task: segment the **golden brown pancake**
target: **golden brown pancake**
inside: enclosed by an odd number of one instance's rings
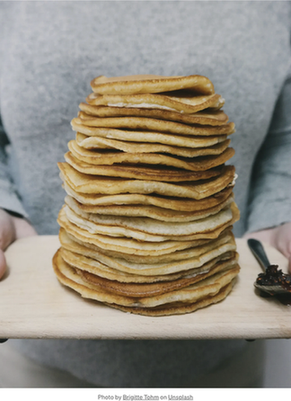
[[[208,271],[192,276],[183,277],[175,280],[164,281],[152,283],[125,283],[114,280],[107,279],[91,273],[85,270],[75,268],[75,270],[81,277],[84,281],[89,283],[104,290],[115,294],[137,298],[142,297],[153,297],[183,288],[187,287],[219,272],[229,269],[229,262],[218,262]]]
[[[195,311],[220,302],[228,296],[231,291],[233,286],[234,279],[230,283],[221,289],[213,295],[202,297],[202,299],[195,302],[183,303],[180,302],[168,304],[167,305],[154,308],[144,308],[136,307],[136,308],[117,305],[118,304],[113,304],[107,305],[112,307],[123,311],[124,312],[142,315],[145,316],[157,317],[162,316],[177,315],[195,312]]]
[[[61,178],[75,191],[85,194],[101,194],[106,195],[129,194],[154,194],[164,196],[183,198],[189,198],[198,200],[209,197],[221,191],[233,182],[235,174],[235,170],[233,166],[225,166],[219,176],[209,180],[194,182],[182,182],[174,183],[160,182],[145,180],[133,180],[114,177],[95,176],[81,173],[76,170],[67,163],[57,163],[61,172]]]
[[[120,270],[129,273],[141,274],[141,265],[145,263],[144,255],[146,258],[146,264],[155,264],[166,263],[174,261],[179,261],[191,258],[206,252],[211,248],[211,249],[227,243],[233,245],[233,240],[229,237],[230,233],[230,228],[221,233],[219,237],[215,239],[202,239],[193,241],[181,250],[173,249],[169,251],[166,249],[159,251],[155,248],[154,252],[148,251],[145,256],[144,252],[132,253],[126,253],[112,249],[107,249],[99,247],[95,244],[85,241],[72,234],[64,228],[60,226],[59,237],[61,243],[64,248],[74,252],[80,253],[91,258],[99,261],[117,270]],[[152,266],[143,267],[145,270],[145,275],[149,275],[151,270]],[[165,274],[164,265],[161,274]],[[149,267],[150,271],[146,271]],[[200,247],[205,247],[203,248],[197,249]],[[155,272],[155,276],[157,273],[155,269]]]
[[[202,232],[182,237],[174,236],[172,237],[155,235],[142,232],[117,227],[110,235],[106,235],[108,231],[108,227],[97,227],[101,230],[97,233],[88,232],[88,226],[82,227],[76,225],[68,219],[64,209],[61,209],[58,218],[59,225],[72,237],[74,241],[79,242],[83,244],[96,246],[100,250],[107,250],[113,253],[144,256],[149,256],[153,255],[157,256],[171,254],[175,252],[191,248],[197,246],[199,240],[209,240],[218,238],[225,230],[231,228],[233,223],[238,219],[238,215],[234,215],[232,220],[210,231]],[[122,236],[122,233],[126,233],[128,237]]]
[[[111,117],[106,118],[96,117],[87,117],[86,119],[84,114],[80,114],[83,118],[78,117],[73,119],[71,123],[73,130],[88,135],[94,136],[94,133],[102,131],[100,130],[94,130],[94,128],[113,129],[121,130],[125,129],[127,130],[142,131],[145,133],[142,142],[147,142],[146,137],[146,132],[161,132],[169,134],[187,136],[210,136],[229,135],[235,132],[235,125],[231,122],[220,125],[191,125],[173,121],[161,120],[155,118],[139,117]],[[199,147],[203,146],[200,141]]]
[[[166,310],[171,309],[171,314],[180,312],[182,307],[183,312],[189,308],[189,305],[216,295],[225,287],[230,284],[237,275],[239,271],[239,267],[231,268],[213,275],[199,282],[182,289],[151,297],[132,298],[134,297],[124,296],[103,290],[83,280],[77,272],[63,261],[59,252],[54,255],[53,266],[56,274],[60,282],[80,293],[83,297],[107,303],[111,306],[130,308],[130,312],[137,313],[145,313],[153,316],[162,312],[163,315],[168,314]]]
[[[202,156],[219,155],[226,150],[230,143],[229,139],[223,141],[211,146],[205,147],[195,148],[176,146],[154,143],[134,142],[122,141],[114,139],[109,139],[101,137],[91,137],[77,132],[75,141],[78,146],[84,149],[103,151],[104,154],[107,150],[116,151],[122,151],[128,153],[136,153],[140,155],[144,153],[146,154],[151,153],[151,154],[160,153],[176,156],[180,156],[186,158],[190,158]],[[178,137],[180,142],[181,137]]]
[[[203,125],[218,126],[226,124],[228,121],[228,116],[221,110],[215,110],[211,111],[207,110],[191,114],[185,114],[174,111],[146,108],[127,108],[115,107],[95,106],[84,103],[80,103],[79,107],[81,111],[78,116],[84,124],[94,126],[94,121],[95,117],[99,118],[118,117],[131,117],[152,118],[160,120],[174,121],[186,124],[198,124]]]
[[[138,169],[141,164],[146,165],[159,165],[194,171],[203,171],[212,169],[225,163],[234,155],[234,149],[227,147],[222,153],[217,156],[207,156],[189,159],[174,157],[162,154],[146,154],[132,153],[101,151],[96,150],[94,151],[84,149],[77,144],[74,139],[67,144],[71,153],[67,154],[68,158],[67,162],[72,159],[76,163],[76,159],[82,162],[93,165],[112,165],[127,164],[129,171],[133,164]],[[78,170],[82,172],[79,168]]]
[[[222,171],[222,166],[216,166],[213,168],[203,171],[183,170],[184,169],[169,166],[149,164],[150,165],[120,163],[115,164],[113,157],[111,160],[114,164],[111,164],[108,157],[108,165],[100,165],[93,160],[93,164],[90,164],[81,160],[73,155],[72,152],[67,152],[64,156],[67,163],[76,170],[82,173],[96,176],[126,178],[139,180],[143,180],[163,182],[171,182],[192,181],[205,180],[209,178],[216,177],[220,175]],[[217,162],[221,161],[232,156],[233,152],[231,150],[220,157]],[[216,161],[210,161],[213,165]],[[104,157],[105,161],[106,163],[106,157]]]
[[[215,93],[213,83],[206,77],[199,75],[192,75],[184,77],[183,76],[171,77],[155,75],[131,75],[133,76],[114,77],[98,76],[91,81],[91,86],[94,92],[101,94],[117,94],[122,95],[146,93],[158,93],[171,91],[184,90],[186,89],[198,93],[208,95]]]
[[[217,256],[218,248],[218,244],[213,258],[199,267],[187,268],[186,270],[175,268],[173,273],[165,273],[162,263],[160,269],[160,275],[157,266],[151,266],[148,264],[147,268],[140,269],[138,265],[135,269],[133,263],[127,262],[102,253],[95,253],[89,249],[75,242],[70,240],[63,228],[60,232],[60,239],[62,246],[60,250],[63,260],[73,267],[98,276],[123,283],[152,283],[176,280],[181,278],[194,277],[207,273],[215,267],[219,265],[221,269],[236,264],[238,259],[238,255],[235,251],[236,248],[234,243],[230,243],[223,249],[234,249],[234,250],[225,252]],[[207,248],[211,250],[211,244]],[[175,264],[179,265],[178,260]],[[155,272],[151,275],[149,272]]]
[[[233,225],[238,219],[237,209],[231,212],[227,211],[218,213],[219,216],[217,221],[211,222],[210,219],[203,219],[208,221],[208,228],[204,230],[204,221],[194,225],[193,232],[198,225],[200,231],[186,235],[170,235],[154,234],[139,230],[118,226],[109,226],[93,223],[80,218],[69,209],[65,207],[61,209],[58,218],[58,224],[62,227],[69,233],[83,242],[88,242],[96,245],[101,248],[113,250],[133,254],[147,255],[154,251],[156,254],[160,253],[169,253],[181,249],[185,249],[193,246],[193,241],[203,239],[216,239],[227,228]]]
[[[229,186],[217,193],[209,197],[200,200],[181,198],[166,197],[155,195],[125,194],[108,196],[104,195],[79,193],[72,188],[61,173],[61,176],[63,180],[63,186],[67,194],[71,196],[83,205],[94,206],[122,206],[126,205],[128,206],[141,205],[146,206],[148,205],[175,211],[188,212],[196,212],[214,207],[225,201],[231,194],[234,186]]]
[[[209,233],[224,225],[229,222],[233,223],[233,217],[236,212],[236,207],[234,202],[229,206],[213,215],[200,219],[192,221],[180,222],[164,222],[146,217],[110,216],[87,213],[77,208],[72,203],[69,208],[66,204],[62,209],[70,222],[92,233],[99,233],[111,236],[122,236],[136,238],[140,238],[142,232],[154,236],[148,241],[163,241],[169,239],[189,240],[193,234]]]
[[[176,222],[180,222],[193,221],[210,216],[217,213],[229,205],[233,202],[233,197],[229,196],[226,200],[211,208],[190,212],[186,212],[167,209],[155,206],[137,205],[115,205],[105,206],[87,205],[79,202],[74,197],[67,195],[65,198],[65,203],[78,214],[82,212],[91,213],[101,215],[132,217],[146,217],[161,221]]]
[[[188,152],[190,150],[198,151],[196,149],[206,148],[225,142],[227,136],[225,134],[214,136],[197,136],[177,135],[165,132],[157,132],[119,129],[103,128],[92,128],[82,125],[78,125],[72,122],[73,129],[77,131],[76,139],[79,140],[80,135],[86,135],[86,138],[82,137],[80,139],[86,139],[86,143],[88,143],[87,148],[93,148],[100,143],[101,138],[118,141],[127,145],[138,145],[142,146],[147,145],[160,145],[173,146],[181,148],[187,148]]]
[[[86,99],[86,102],[91,105],[98,106],[121,107],[127,107],[131,108],[135,107],[140,108],[148,108],[163,109],[182,112],[183,113],[194,113],[208,108],[219,109],[224,105],[224,100],[220,95],[216,94],[203,96],[199,95],[193,96],[193,93],[191,93],[167,92],[169,93],[155,94],[146,93],[148,94],[122,95],[100,95],[92,92]]]
[[[154,253],[156,255],[162,255],[180,250],[189,248],[195,245],[196,240],[182,241],[170,241],[172,240],[162,241],[161,238],[155,238],[161,241],[149,241],[129,238],[118,236],[120,237],[114,237],[102,234],[93,234],[84,229],[81,228],[70,222],[67,218],[62,208],[57,219],[60,226],[65,229],[67,233],[71,235],[75,241],[79,241],[84,244],[97,246],[97,248],[114,252],[119,252],[125,254],[130,254],[146,256]],[[153,237],[149,235],[144,235],[143,238],[153,239]],[[219,234],[217,232],[216,238]],[[209,239],[208,235],[207,239]]]
[[[233,252],[236,248],[236,244],[233,236],[231,232],[231,227],[224,231],[215,239],[203,239],[192,241],[186,248],[179,250],[174,249],[172,252],[158,252],[157,249],[152,252],[148,251],[146,255],[135,253],[127,253],[119,252],[113,249],[103,249],[95,245],[75,237],[60,226],[59,237],[61,243],[64,248],[76,253],[80,253],[93,259],[100,261],[104,264],[121,271],[129,273],[146,275],[169,274],[173,273],[172,268],[166,273],[165,265],[174,262],[186,261],[219,248],[218,253],[211,256],[214,258],[226,252]],[[189,267],[193,268],[201,267],[207,261],[203,260],[199,266],[195,264]],[[160,273],[157,272],[160,267],[161,269]],[[206,259],[210,260],[211,258]]]

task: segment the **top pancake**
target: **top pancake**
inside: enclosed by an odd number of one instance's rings
[[[180,76],[173,76],[173,77],[154,75],[134,75],[130,76],[112,77],[109,78],[105,76],[99,76],[91,81],[91,85],[93,92],[104,95],[111,94],[119,94],[126,95],[146,93],[158,93],[185,89],[196,92],[201,94],[210,95],[215,93],[213,83],[206,77],[200,75]]]

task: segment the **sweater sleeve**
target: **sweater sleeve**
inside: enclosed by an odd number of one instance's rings
[[[258,154],[254,166],[250,192],[247,227],[247,231],[251,232],[274,227],[287,222],[291,221],[291,111],[291,76],[290,74],[284,85],[276,105],[269,131],[263,144]]]
[[[10,212],[16,213],[24,217],[28,217],[22,205],[15,186],[9,172],[8,161],[8,156],[7,151],[10,145],[9,141],[4,129],[1,118],[1,113],[0,115],[0,208],[5,209]],[[6,11],[7,4],[1,2],[0,7],[0,73],[2,68],[1,61],[3,60],[4,54],[3,38],[5,33],[4,28],[5,24],[4,23],[6,16],[5,10]]]
[[[10,212],[13,212],[23,216],[24,217],[28,217],[22,205],[16,189],[14,184],[10,176],[7,161],[8,160],[7,149],[9,146],[9,141],[6,135],[0,118],[0,208],[5,209]]]

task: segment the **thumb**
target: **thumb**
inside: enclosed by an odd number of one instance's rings
[[[2,277],[3,277],[6,270],[6,260],[4,254],[4,253],[0,248],[0,281]]]

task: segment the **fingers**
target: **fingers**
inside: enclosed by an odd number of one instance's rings
[[[36,231],[35,230],[28,221],[23,218],[13,217],[12,216],[12,220],[15,228],[15,235],[16,239],[22,238],[24,237],[37,235]]]
[[[8,247],[12,243],[17,239],[22,238],[27,236],[38,235],[34,229],[26,219],[13,216],[2,209],[0,209],[0,281],[3,276],[7,268],[6,263],[4,252]]]
[[[4,253],[0,248],[0,281],[2,277],[3,277],[6,270],[6,262],[5,258]]]
[[[2,209],[0,209],[0,249],[4,251],[15,239],[16,234],[15,229],[12,218],[11,217],[7,212]]]
[[[281,252],[289,261],[289,268],[291,272],[291,222],[289,222],[273,228],[251,233],[245,235],[244,238],[248,239],[249,238],[255,238],[269,244]]]
[[[4,210],[0,209],[0,281],[2,277],[3,277],[6,270],[6,260],[4,255],[4,251],[13,241],[15,237],[15,232],[14,228],[13,223],[10,217]]]

